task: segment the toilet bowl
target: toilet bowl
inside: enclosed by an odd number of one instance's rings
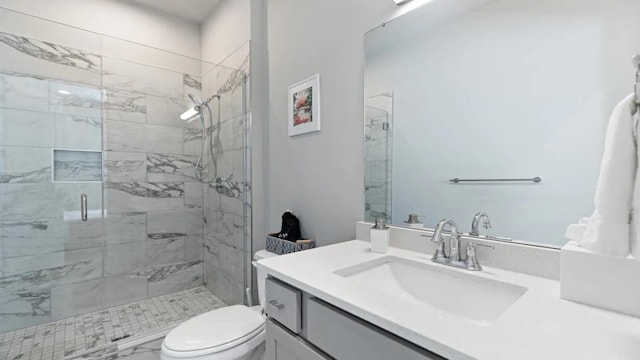
[[[264,298],[266,274],[258,269],[257,274],[258,292],[261,306],[248,307],[243,305],[236,305],[210,311],[195,317],[179,325],[168,334],[163,341],[161,348],[161,360],[260,360],[264,352],[265,330],[265,318],[262,312]],[[277,255],[264,251],[257,251],[253,259],[259,260]]]

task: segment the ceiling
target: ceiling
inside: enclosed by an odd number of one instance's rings
[[[183,19],[199,23],[206,19],[213,9],[221,0],[128,0],[128,1],[140,4]]]

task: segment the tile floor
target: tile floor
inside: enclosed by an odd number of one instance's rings
[[[112,339],[128,336],[134,337],[168,328],[207,311],[226,306],[223,301],[202,286],[189,290],[152,298],[36,326],[0,334],[0,359],[15,360],[59,360],[94,351],[115,349]]]

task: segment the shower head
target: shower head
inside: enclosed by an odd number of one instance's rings
[[[186,111],[182,114],[180,116],[181,120],[185,121],[189,123],[199,118],[200,114],[200,107],[198,106],[194,106]]]
[[[209,102],[215,99],[220,99],[220,95],[213,95],[204,101],[202,102],[195,98],[192,94],[188,94],[188,96],[195,106],[184,112],[180,117],[184,121],[191,122],[197,119],[201,116],[201,110],[204,106],[208,107]]]

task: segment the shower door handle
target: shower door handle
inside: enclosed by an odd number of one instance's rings
[[[83,222],[86,222],[88,219],[88,202],[87,195],[86,193],[82,193],[81,196],[81,218]]]

